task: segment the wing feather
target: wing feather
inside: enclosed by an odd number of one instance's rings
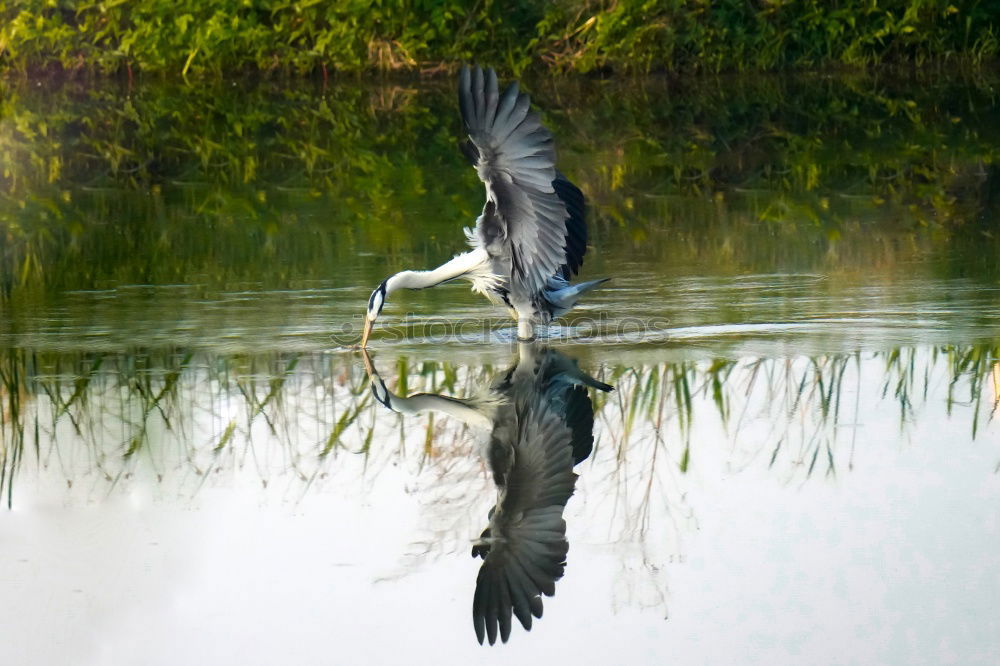
[[[485,102],[484,79],[484,74],[482,69],[477,67],[473,72],[472,89],[472,96],[475,112],[475,118],[478,125],[485,125]]]
[[[516,127],[521,120],[515,114],[515,110],[519,97],[519,87],[516,81],[510,84],[501,97],[495,117],[493,130],[494,135],[499,142],[506,138]]]
[[[515,616],[525,629],[531,629],[531,617],[542,617],[542,595],[553,596],[556,582],[563,576],[568,548],[563,510],[575,487],[576,475],[573,471],[572,430],[560,412],[553,410],[545,393],[536,390],[516,400],[511,415],[516,424],[512,427],[495,428],[491,445],[510,447],[511,455],[490,455],[494,464],[508,467],[494,470],[494,477],[501,486],[501,500],[490,521],[489,531],[491,544],[478,574],[473,603],[473,619],[478,641],[493,644],[497,638],[506,643],[511,629],[511,618]]]
[[[488,202],[496,204],[492,214],[481,216],[477,229],[479,239],[492,256],[506,258],[511,261],[511,279],[513,290],[531,296],[542,290],[554,274],[567,278],[579,270],[586,248],[585,207],[582,193],[555,169],[556,154],[551,133],[541,122],[541,117],[530,109],[530,98],[514,82],[500,95],[495,72],[477,67],[463,67],[459,77],[459,105],[464,125],[474,149],[462,149],[473,160],[481,180],[485,183]]]
[[[588,456],[593,446],[593,407],[586,386],[606,391],[613,389],[582,372],[573,360],[553,350],[544,350],[543,354],[515,365],[491,389],[508,398],[495,414],[488,459],[501,495],[497,505],[489,512],[490,523],[473,549],[473,555],[483,557],[473,601],[473,622],[479,642],[509,639],[513,617],[527,630],[531,630],[533,618],[543,617],[543,596],[553,596],[556,582],[563,576],[569,547],[563,511],[575,488],[574,466]]]

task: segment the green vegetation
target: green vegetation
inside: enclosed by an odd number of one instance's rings
[[[373,425],[372,404],[359,368],[341,354],[298,353],[266,337],[271,329],[295,329],[298,312],[274,290],[320,285],[321,339],[308,349],[330,348],[330,328],[358,313],[365,287],[403,265],[429,265],[460,249],[459,227],[474,220],[482,203],[482,187],[457,150],[459,131],[452,82],[231,84],[64,80],[47,87],[11,78],[0,83],[0,485],[11,503],[19,469],[34,465],[63,472],[67,483],[114,484],[144,470],[165,476],[178,470],[202,484],[215,469],[233,470],[254,457],[252,430],[275,442],[285,469],[260,468],[263,482],[281,473],[309,483],[335,468],[338,461],[391,455],[403,426],[384,415]],[[643,307],[635,293],[660,296],[692,276],[728,277],[787,271],[800,277],[823,272],[825,281],[786,292],[789,302],[834,292],[845,275],[879,288],[897,281],[919,291],[939,276],[967,293],[941,295],[949,335],[918,347],[887,344],[872,354],[849,337],[836,353],[774,359],[752,352],[726,355],[726,340],[658,342],[639,363],[615,362],[599,373],[619,390],[596,400],[606,443],[645,461],[662,443],[661,467],[682,471],[699,463],[698,419],[706,413],[739,434],[749,394],[778,429],[759,458],[794,474],[836,473],[849,464],[849,405],[842,400],[860,366],[880,366],[866,396],[898,405],[901,428],[914,421],[927,395],[977,432],[994,426],[998,343],[982,331],[996,311],[996,289],[1000,240],[994,227],[1000,207],[1000,116],[996,79],[982,73],[970,79],[706,77],[695,83],[536,78],[527,83],[559,141],[560,165],[590,197],[594,252],[588,258],[587,271],[633,281],[621,307]],[[465,394],[495,368],[397,358],[395,387]],[[236,321],[187,331],[185,341],[154,336],[157,326],[186,317],[175,305],[203,313],[214,308]],[[731,290],[695,318],[743,321],[745,292]],[[886,296],[886,317],[900,320],[918,299],[905,289]],[[131,294],[102,307],[99,293],[77,298],[68,291],[128,287]],[[229,324],[262,343],[255,351],[235,353]],[[246,309],[233,309],[218,296],[221,290],[250,291]],[[665,360],[679,345],[721,357]],[[586,345],[584,365],[600,366],[600,346]],[[427,440],[446,426],[426,418]],[[455,300],[457,292],[441,289],[428,297]],[[787,418],[807,413],[812,431]],[[166,286],[190,290],[171,301]]]
[[[305,491],[315,480],[346,466],[358,475],[356,455],[371,473],[402,460],[447,461],[473,457],[472,435],[459,423],[431,414],[402,418],[372,401],[365,372],[353,356],[332,354],[194,354],[177,349],[106,354],[9,350],[0,355],[0,495],[8,506],[13,504],[17,474],[27,465],[68,484],[85,483],[103,491],[138,474],[194,492],[213,474],[244,469],[265,483],[278,477]],[[994,428],[1000,384],[1000,342],[925,348],[902,347],[874,354],[860,352],[788,359],[756,358],[658,362],[644,365],[594,364],[594,373],[617,386],[615,393],[594,395],[598,446],[611,446],[621,469],[643,470],[638,478],[624,479],[638,492],[659,469],[672,466],[682,474],[707,447],[730,447],[734,462],[754,461],[780,475],[802,478],[842,473],[854,462],[855,445],[888,446],[884,441],[856,440],[859,419],[870,424],[888,413],[898,414],[900,432],[906,432],[924,418],[940,418],[945,410],[958,431],[974,440],[982,429]],[[506,367],[401,357],[381,364],[389,386],[401,394],[418,391],[472,397]],[[417,431],[425,445],[408,450],[402,445],[407,431]],[[269,445],[255,451],[254,432]],[[765,437],[752,423],[769,424]],[[728,437],[720,438],[714,429],[720,422]]]
[[[719,71],[856,66],[890,63],[922,66],[931,61],[982,63],[1000,54],[1000,14],[996,0],[559,0],[547,3],[528,0],[378,0],[345,0],[338,2],[270,0],[0,0],[0,66],[21,70],[52,67],[75,70],[216,74],[249,70],[300,74],[376,70],[441,70],[468,59],[491,63],[514,73],[541,66],[585,72],[606,69],[634,71]]]
[[[288,86],[265,83],[239,88],[218,84],[201,87],[61,84],[53,88],[7,82],[0,102],[0,301],[115,283],[171,283],[198,280],[215,286],[251,280],[279,287],[300,276],[364,285],[399,263],[428,264],[458,250],[456,230],[476,219],[482,189],[456,149],[459,131],[451,85]],[[591,198],[594,240],[606,257],[633,255],[638,248],[663,265],[691,262],[737,272],[781,264],[815,269],[835,252],[840,268],[910,260],[935,250],[957,259],[952,274],[995,276],[998,236],[992,231],[1000,203],[1000,117],[994,80],[898,82],[856,77],[816,81],[708,79],[681,89],[658,79],[630,86],[615,82],[541,81],[535,92],[559,141],[561,165]],[[341,267],[359,267],[358,252],[379,248],[360,276]]]

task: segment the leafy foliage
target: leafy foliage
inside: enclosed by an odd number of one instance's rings
[[[101,85],[66,82],[52,89],[17,82],[3,87],[0,116],[0,302],[17,292],[91,287],[110,281],[183,282],[192,272],[216,282],[266,279],[279,285],[297,272],[365,283],[380,277],[390,263],[430,264],[457,251],[455,231],[476,218],[482,190],[455,147],[460,135],[451,85],[290,86],[261,83],[249,86]],[[1000,202],[999,121],[993,83],[891,82],[858,77],[815,81],[718,79],[684,87],[651,79],[639,85],[575,80],[540,80],[536,90],[559,141],[561,165],[591,199],[593,239],[607,253],[660,248],[675,262],[687,250],[703,261],[752,266],[754,246],[727,243],[738,255],[700,247],[712,236],[693,232],[709,223],[733,230],[761,225],[783,252],[821,258],[838,239],[872,248],[875,233],[927,230],[913,248],[968,242],[970,250],[955,269],[996,275],[997,267],[982,243],[997,243],[992,230]],[[358,252],[379,248],[365,276],[349,275],[334,267],[357,264]]]
[[[921,65],[929,60],[982,62],[996,57],[1000,51],[1000,22],[996,0],[759,0],[558,0],[547,4],[525,0],[396,0],[323,2],[315,0],[0,0],[0,62],[17,69],[52,66],[110,72],[136,68],[152,72],[217,74],[238,69],[291,72],[426,69],[472,59],[494,63],[516,73],[543,64],[581,71],[608,68],[619,70],[718,71],[900,62]]]
[[[930,60],[965,59],[980,62],[998,55],[1000,20],[996,3],[977,0],[952,2],[945,0],[760,0],[661,0],[609,1],[592,0],[578,3],[560,3],[563,12],[546,17],[552,30],[569,20],[572,27],[562,39],[554,41],[546,58],[558,66],[586,71],[602,67],[642,70],[705,71],[815,67],[834,65],[869,65],[884,62],[906,62],[920,65]]]

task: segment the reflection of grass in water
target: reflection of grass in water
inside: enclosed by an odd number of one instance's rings
[[[682,447],[675,462],[682,473],[691,465],[692,404],[699,400],[711,403],[722,424],[734,439],[738,439],[748,420],[764,415],[773,428],[765,439],[771,443],[767,465],[774,467],[783,456],[801,466],[807,479],[824,460],[826,475],[837,473],[834,447],[841,429],[851,429],[851,448],[848,454],[848,465],[852,464],[857,437],[862,363],[882,360],[882,376],[878,398],[894,402],[898,407],[900,429],[916,417],[916,402],[928,399],[930,377],[942,357],[948,360],[944,371],[948,381],[944,398],[949,416],[956,405],[968,408],[971,438],[976,438],[983,418],[983,388],[989,386],[1000,362],[1000,346],[993,344],[933,348],[928,358],[918,364],[920,354],[916,348],[900,348],[872,354],[857,353],[823,356],[794,360],[761,359],[739,362],[717,360],[710,363],[676,362],[636,370],[614,369],[611,380],[620,390],[608,399],[598,395],[597,405],[605,414],[609,408],[615,413],[614,427],[620,431],[618,457],[622,460],[635,444],[635,417],[640,414],[657,442],[664,441],[664,424],[673,421],[675,433]],[[989,408],[989,419],[997,412],[996,397]],[[968,399],[960,401],[954,396],[961,391],[967,391]],[[845,387],[845,376],[854,376],[854,385]],[[850,404],[843,403],[853,393]]]
[[[30,459],[46,470],[55,464],[65,474],[68,485],[95,472],[111,488],[146,467],[161,481],[172,471],[180,477],[192,474],[202,486],[213,472],[255,466],[265,486],[271,476],[288,472],[309,485],[335,470],[339,454],[361,455],[365,468],[376,473],[395,456],[419,461],[419,468],[448,466],[455,455],[470,455],[467,427],[435,416],[406,417],[373,408],[366,380],[350,357],[313,354],[206,356],[172,350],[114,355],[66,354],[8,349],[0,361],[2,448],[0,452],[0,490],[11,505],[16,472]],[[768,467],[810,477],[819,469],[834,476],[842,454],[852,466],[858,435],[862,367],[880,367],[879,399],[898,405],[900,429],[917,417],[922,403],[941,396],[950,417],[959,409],[969,417],[972,439],[997,410],[1000,344],[936,347],[925,353],[913,348],[793,359],[759,359],[668,362],[632,368],[619,365],[605,369],[602,379],[616,385],[616,393],[594,396],[598,427],[595,453],[609,445],[617,463],[616,478],[606,480],[634,501],[636,531],[648,529],[651,501],[665,493],[673,472],[685,474],[697,463],[699,448],[710,445],[696,437],[698,423],[713,414],[735,445],[733,455],[739,467],[763,456]],[[497,374],[492,366],[469,368],[446,362],[415,362],[400,356],[389,383],[401,394],[420,391],[470,397]],[[843,430],[850,430],[850,448],[837,453]],[[767,433],[746,435],[754,424],[767,423]],[[935,376],[948,382],[940,395],[931,384]]]
[[[0,497],[5,487],[7,491],[7,505],[11,506],[15,473],[24,454],[24,432],[22,418],[22,401],[24,389],[22,378],[23,364],[18,361],[21,352],[11,349],[6,351],[3,362],[0,362],[0,396],[3,400],[0,410],[0,481]]]
[[[1000,355],[995,348],[972,347],[966,348],[948,346],[943,351],[946,355],[952,378],[948,388],[948,401],[949,415],[954,404],[962,404],[956,395],[959,376],[990,376],[993,382],[994,392],[993,405],[990,414],[991,418],[996,412],[1000,398],[1000,393],[997,389],[997,379],[1000,375]],[[983,393],[985,382],[968,382],[968,400],[965,404],[971,404],[973,408],[973,419],[972,430],[974,438],[978,429]]]

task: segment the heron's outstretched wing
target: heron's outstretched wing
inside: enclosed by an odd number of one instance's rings
[[[498,636],[506,643],[510,633],[512,616],[517,618],[525,629],[531,629],[532,617],[542,616],[541,595],[553,596],[556,582],[563,574],[568,548],[563,510],[574,489],[576,476],[573,472],[572,442],[573,434],[560,413],[549,408],[541,392],[515,402],[515,427],[495,429],[491,449],[508,451],[506,455],[490,455],[496,481],[501,490],[501,498],[484,535],[489,545],[472,551],[485,559],[477,579],[473,605],[474,627],[480,644],[486,636],[492,645]],[[512,437],[512,442],[494,441],[499,437]]]
[[[585,202],[582,193],[555,169],[555,151],[551,134],[541,123],[537,113],[530,111],[530,99],[514,82],[500,96],[495,71],[465,67],[460,72],[459,99],[462,118],[470,140],[463,148],[486,186],[487,200],[477,231],[480,240],[490,254],[510,257],[512,282],[527,293],[534,293],[542,289],[552,275],[559,274],[567,279],[578,271],[586,250]]]

